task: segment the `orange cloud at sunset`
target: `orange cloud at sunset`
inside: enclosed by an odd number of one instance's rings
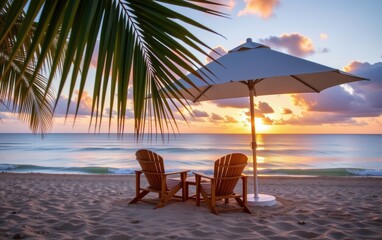
[[[311,39],[305,36],[298,33],[293,33],[289,34],[285,33],[280,36],[281,37],[273,36],[268,37],[270,38],[260,39],[260,42],[275,48],[282,49],[286,49],[288,53],[300,57],[305,57],[314,53],[315,53],[315,51],[313,43]]]
[[[246,6],[243,10],[238,13],[238,16],[241,16],[249,14],[255,14],[262,18],[266,19],[272,16],[274,8],[280,4],[279,0],[243,0],[246,2]]]
[[[229,123],[238,123],[238,120],[235,118],[231,116],[227,115],[228,116],[224,116],[226,117],[226,121],[224,122]]]
[[[291,109],[282,107],[281,109],[281,113],[285,115],[292,114],[293,112]]]

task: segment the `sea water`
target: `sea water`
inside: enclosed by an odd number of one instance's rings
[[[121,138],[114,134],[48,134],[44,138],[31,134],[0,134],[0,172],[64,173],[91,174],[133,174],[135,170],[140,169],[135,157],[135,153],[138,149],[145,148],[156,152],[164,157],[166,171],[188,170],[199,171],[209,174],[213,172],[213,162],[223,155],[235,152],[241,152],[248,156],[249,162],[245,172],[251,174],[253,170],[252,163],[251,136],[243,134],[183,134],[154,138],[137,142],[133,134],[126,134]],[[382,135],[355,135],[315,134],[311,135],[281,134],[258,134],[257,139],[257,154],[258,170],[261,175],[304,175],[315,176],[319,175],[352,176],[382,176]]]

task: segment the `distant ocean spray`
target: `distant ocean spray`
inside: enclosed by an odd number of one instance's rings
[[[164,157],[166,170],[173,171],[187,169],[194,171],[201,171],[211,175],[213,171],[213,161],[222,156],[234,152],[241,152],[247,155],[252,163],[252,156],[250,146],[250,135],[228,134],[183,134],[172,136],[163,142],[161,139],[137,143],[132,134],[126,134],[122,139],[118,139],[116,135],[100,134],[49,134],[43,139],[32,134],[0,134],[0,172],[68,173],[87,174],[133,174],[139,167],[135,159],[135,152],[141,148],[147,148],[156,152]],[[315,176],[382,176],[382,135],[321,135],[267,134],[257,136],[258,148],[257,155],[260,175]],[[245,171],[248,175],[252,173],[252,165],[250,162]]]

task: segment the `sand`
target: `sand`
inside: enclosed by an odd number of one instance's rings
[[[174,200],[163,208],[153,209],[153,205],[141,202],[133,205],[128,205],[135,192],[135,176],[109,175],[80,175],[28,174],[0,173],[0,239],[382,239],[382,178],[352,177],[323,177],[305,178],[283,177],[260,177],[261,192],[277,196],[278,205],[271,207],[251,207],[253,214],[238,212],[222,213],[218,215],[211,214],[205,205],[197,207],[192,199],[186,202]],[[252,191],[251,183],[248,190]]]

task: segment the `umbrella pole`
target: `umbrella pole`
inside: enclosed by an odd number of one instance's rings
[[[252,140],[251,145],[253,157],[253,165],[254,185],[254,195],[256,201],[259,198],[258,193],[258,189],[257,162],[256,150],[257,146],[256,139],[255,117],[254,102],[254,83],[253,86],[249,86],[250,98],[250,103],[251,123],[251,130]]]
[[[250,102],[251,124],[251,132],[252,140],[251,145],[253,157],[253,164],[254,186],[254,194],[249,194],[247,197],[247,204],[250,206],[272,206],[276,204],[276,199],[274,196],[265,194],[259,194],[258,191],[258,185],[257,162],[257,151],[256,153],[257,146],[256,139],[255,116],[254,100],[255,94],[254,81],[249,81],[247,85],[249,89],[250,97]]]

